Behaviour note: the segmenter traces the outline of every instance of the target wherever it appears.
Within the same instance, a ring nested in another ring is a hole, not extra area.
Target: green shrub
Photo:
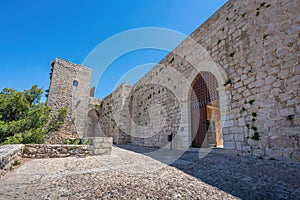
[[[254,132],[254,135],[252,137],[253,140],[259,140],[260,137],[258,132]]]
[[[70,139],[66,139],[64,142],[64,144],[68,144],[67,145],[71,144],[71,143]]]
[[[22,92],[13,89],[5,88],[0,92],[0,144],[17,144],[24,143],[22,144],[35,143],[45,143],[45,138],[49,132],[58,130],[63,124],[67,114],[67,107],[60,109],[55,116],[50,117],[51,108],[44,103],[40,101],[43,93],[43,89],[38,87],[36,84],[30,90],[26,90]]]

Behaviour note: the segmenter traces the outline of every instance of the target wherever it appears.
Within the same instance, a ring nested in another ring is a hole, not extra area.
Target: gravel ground
[[[0,199],[99,199],[240,199],[300,199],[299,182],[300,162],[287,162],[271,160],[265,160],[220,154],[209,154],[200,160],[198,152],[190,151],[185,153],[173,151],[160,153],[158,158],[148,152],[157,152],[157,149],[140,147],[129,145],[124,145],[117,147],[113,147],[112,155],[81,158],[60,158],[27,160],[21,165],[0,179]],[[176,157],[181,157],[170,166],[163,163],[171,162]]]

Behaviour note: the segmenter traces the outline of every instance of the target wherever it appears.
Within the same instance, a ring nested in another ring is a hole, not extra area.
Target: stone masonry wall
[[[23,156],[21,157],[28,158],[57,158],[61,157],[80,156],[85,156],[92,155],[92,151],[90,150],[90,146],[86,145],[62,145],[58,144],[54,145],[40,144],[26,144],[23,152]]]
[[[88,113],[87,117],[86,130],[84,135],[84,139],[86,137],[105,137],[105,135],[102,129],[99,121],[100,119],[100,112],[99,110],[102,103],[102,99],[100,99],[91,97],[89,98]]]
[[[110,155],[112,150],[112,137],[89,137],[91,138],[86,138],[89,144],[87,145],[62,145],[58,144],[54,145],[44,144],[22,144],[6,145],[0,146],[0,178],[3,176],[16,165],[20,165],[20,160],[23,156],[23,158],[55,158],[75,156],[80,156],[103,155]]]
[[[57,158],[62,157],[79,156],[102,155],[107,155],[111,154],[112,148],[112,138],[110,137],[95,137],[91,138],[85,138],[90,140],[90,144],[88,145],[62,145],[58,144],[54,145],[42,144],[26,144],[23,151],[22,157],[27,158]]]
[[[74,64],[70,62],[57,58],[53,64],[53,69],[52,76],[47,103],[52,109],[52,114],[56,113],[61,108],[67,106],[69,111],[63,130],[68,133],[83,136],[85,131],[88,111],[89,96],[90,88],[90,83],[92,72],[92,70],[81,65]],[[77,81],[78,85],[73,82]]]
[[[132,86],[127,84],[123,84],[117,88],[112,94],[103,99],[101,104],[98,109],[100,116],[99,120],[102,130],[107,137],[113,137],[113,142],[117,144],[121,144],[129,142],[130,124],[130,120],[128,110],[128,104],[128,100],[127,98],[131,92]]]
[[[300,159],[299,145],[300,141],[300,93],[299,42],[300,19],[299,12],[300,2],[296,0],[230,0],[218,11],[139,81],[127,95],[128,106],[123,106],[130,121],[130,142],[139,145],[168,147],[167,135],[171,133],[175,135],[173,147],[177,149],[184,149],[189,147],[191,143],[190,104],[189,99],[192,82],[199,73],[205,71],[212,73],[217,78],[220,103],[224,148],[238,151],[243,155],[252,155],[270,158],[285,158]],[[106,121],[111,119],[106,113],[110,110],[105,110],[102,121],[105,130],[113,131],[111,124]],[[108,108],[115,99],[108,97],[102,103]]]
[[[205,47],[211,56],[226,72],[228,79],[232,80],[232,84],[226,88],[226,95],[229,100],[223,127],[223,131],[225,148],[241,150],[243,154],[277,158],[281,157],[299,159],[300,125],[300,100],[299,96],[300,88],[299,44],[300,16],[298,10],[300,2],[296,0],[287,1],[283,0],[270,1],[238,1],[230,1],[190,36]],[[252,140],[255,131],[259,134],[259,140]]]

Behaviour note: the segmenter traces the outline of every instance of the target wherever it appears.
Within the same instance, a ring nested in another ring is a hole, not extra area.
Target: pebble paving
[[[300,162],[269,160],[264,160],[251,157],[245,157],[216,153],[210,153],[203,157],[196,151],[177,152],[173,151],[160,153],[160,157],[150,152],[156,152],[158,149],[141,147],[130,145],[113,146],[112,155],[100,156],[41,159],[23,160],[21,165],[17,167],[0,179],[0,199],[6,200],[13,199],[57,199],[61,200],[74,199],[300,199]]]

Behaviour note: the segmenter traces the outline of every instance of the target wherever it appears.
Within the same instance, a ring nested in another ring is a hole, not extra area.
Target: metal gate
[[[192,91],[190,96],[191,108],[191,117],[192,139],[192,146],[195,147],[205,147],[205,148],[217,146],[219,138],[220,126],[219,128],[220,121],[219,98],[219,94],[217,90],[217,81],[213,74],[209,72],[200,72],[195,79],[192,85]]]

